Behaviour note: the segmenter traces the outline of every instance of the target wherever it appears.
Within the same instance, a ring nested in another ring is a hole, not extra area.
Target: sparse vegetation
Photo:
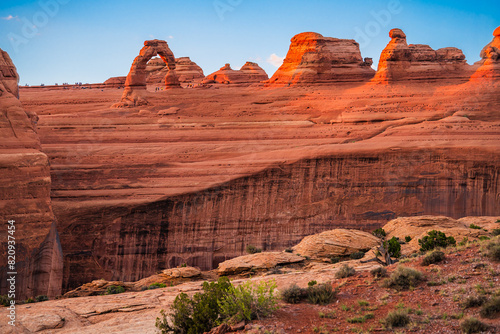
[[[8,298],[8,295],[0,295],[0,305],[6,306],[6,307],[10,305],[11,298]]]
[[[454,238],[450,236],[451,237],[446,237],[445,233],[435,230],[429,232],[423,238],[418,240],[419,245],[421,246],[420,251],[424,252],[427,251],[432,250],[437,247],[445,248],[449,246],[455,246],[456,242]]]
[[[483,250],[488,258],[489,258],[494,261],[500,261],[500,238],[498,236],[486,244]]]
[[[478,333],[489,330],[489,326],[475,318],[471,317],[466,319],[461,323],[461,328],[464,333],[469,334],[474,333]]]
[[[481,227],[472,223],[469,225],[469,228],[474,229],[483,229]]]
[[[362,316],[355,317],[346,319],[348,323],[362,323],[366,322],[366,320],[375,318],[373,313],[368,313]]]
[[[387,269],[384,267],[378,267],[376,268],[371,270],[370,272],[373,277],[377,278],[381,278],[386,276],[387,274]]]
[[[307,292],[307,298],[310,303],[314,304],[323,305],[331,303],[336,297],[337,291],[333,289],[331,283],[325,283],[313,285],[308,287]]]
[[[47,301],[50,299],[45,295],[39,295],[35,297],[35,302],[40,302]]]
[[[492,231],[492,235],[495,236],[496,236],[500,235],[500,229],[493,229]]]
[[[392,237],[388,242],[388,251],[391,257],[399,258],[401,256],[400,249],[401,251],[401,246],[398,239],[396,237]]]
[[[246,250],[246,251],[248,254],[252,254],[261,253],[262,251],[262,249],[255,247],[257,246],[251,245],[247,245]]]
[[[333,319],[335,318],[335,311],[331,311],[326,313],[320,311],[318,314],[320,318],[324,318]]]
[[[422,263],[423,266],[428,266],[428,265],[437,263],[442,261],[445,259],[445,255],[444,252],[440,251],[434,251],[430,253],[423,258]]]
[[[463,301],[462,306],[465,308],[471,308],[475,307],[482,306],[486,301],[487,300],[485,296],[469,296]]]
[[[488,318],[495,318],[500,312],[500,297],[495,297],[485,303],[484,304],[481,309],[480,313],[481,317]]]
[[[382,228],[377,228],[376,230],[372,232],[373,235],[379,238],[384,238],[386,235],[386,233],[384,229]]]
[[[353,259],[360,259],[364,257],[365,253],[361,251],[357,251],[359,252],[355,252],[351,254],[350,253],[350,258]]]
[[[330,257],[331,264],[332,263],[337,263],[341,261],[341,258],[337,256],[334,256]]]
[[[383,286],[389,288],[395,288],[399,290],[403,290],[408,289],[415,286],[422,280],[423,276],[421,272],[415,269],[399,265],[396,269],[390,276],[390,277],[384,280]]]
[[[397,310],[390,312],[386,317],[383,322],[386,327],[390,328],[399,327],[403,327],[409,324],[411,320],[406,309],[397,309]]]
[[[355,269],[346,264],[345,264],[341,266],[341,268],[335,274],[335,276],[337,279],[344,278],[351,276],[353,276],[355,273]]]
[[[149,290],[153,289],[164,288],[166,287],[166,284],[162,283],[152,283],[148,288]]]
[[[405,242],[407,242],[407,243],[411,241],[412,240],[411,236],[405,236]]]
[[[299,302],[307,297],[307,290],[299,287],[295,284],[294,284],[289,287],[284,289],[281,292],[281,296],[282,300],[288,303],[293,304],[299,303]]]
[[[112,286],[108,286],[105,293],[107,295],[113,294],[117,294],[125,292],[125,288],[122,286],[110,285]]]

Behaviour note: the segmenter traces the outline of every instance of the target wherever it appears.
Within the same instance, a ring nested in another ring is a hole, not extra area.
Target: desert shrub
[[[487,257],[494,261],[500,261],[500,238],[497,237],[486,244],[483,250],[485,253]]]
[[[38,302],[48,301],[50,299],[45,295],[39,295],[35,297],[35,301]]]
[[[383,267],[379,267],[372,269],[370,272],[373,277],[378,278],[385,277],[387,274],[387,269]]]
[[[284,250],[286,251],[285,252],[289,253],[293,253],[293,249],[289,248],[288,248]]]
[[[366,315],[350,318],[348,318],[347,321],[349,323],[363,323],[367,320],[369,319],[373,319],[375,314],[371,313],[364,314]]]
[[[249,254],[253,254],[262,252],[262,249],[258,248],[255,246],[251,245],[247,245],[246,250],[247,253]]]
[[[399,258],[401,256],[400,249],[401,251],[401,246],[398,239],[396,237],[392,237],[388,242],[388,251],[391,257]]]
[[[105,293],[107,295],[113,294],[117,294],[125,292],[125,291],[124,287],[120,286],[113,285],[109,286],[108,286]]]
[[[350,253],[350,258],[353,259],[360,259],[364,257],[365,253],[361,251],[357,251],[359,252],[355,252],[351,254]]]
[[[481,227],[472,223],[469,225],[469,228],[474,229],[483,229]]]
[[[491,239],[487,236],[479,236],[479,238],[478,238],[480,241],[489,240]]]
[[[495,236],[496,236],[500,235],[500,229],[493,229],[492,231],[492,235]]]
[[[406,309],[398,309],[396,310],[388,313],[388,314],[383,321],[386,327],[390,328],[397,327],[403,327],[409,324],[411,320],[408,314]]]
[[[489,330],[489,326],[475,318],[471,317],[466,319],[461,323],[461,328],[464,333],[469,334],[474,333],[478,333]]]
[[[166,284],[162,283],[151,283],[153,284],[149,285],[148,289],[152,289],[165,288],[166,286]]]
[[[433,230],[429,232],[423,238],[418,240],[419,245],[421,246],[420,251],[425,251],[432,250],[437,247],[445,248],[449,246],[453,246],[457,244],[453,237],[446,237],[445,233],[439,231]]]
[[[377,228],[376,230],[372,232],[373,235],[377,237],[382,238],[386,236],[386,233],[384,229],[382,228]]]
[[[324,283],[322,284],[318,284],[309,286],[307,290],[307,297],[309,302],[313,304],[324,305],[331,303],[336,297],[337,291],[333,289],[330,283]]]
[[[437,263],[444,260],[445,259],[445,255],[444,252],[440,251],[434,251],[430,253],[423,258],[422,263],[423,266],[427,266],[431,264]]]
[[[341,258],[337,256],[334,256],[330,257],[331,264],[332,263],[337,263],[341,261]]]
[[[409,242],[413,239],[412,238],[411,236],[405,236],[405,242]]]
[[[493,318],[497,316],[500,312],[500,297],[494,297],[483,305],[480,312],[481,317],[489,318]]]
[[[6,307],[10,306],[11,297],[10,299],[8,296],[9,295],[0,295],[0,305],[6,306]]]
[[[424,278],[421,272],[415,269],[399,265],[395,271],[391,273],[390,277],[384,281],[383,286],[388,288],[390,287],[395,288],[399,290],[409,289],[410,287],[414,287]]]
[[[284,289],[281,293],[281,299],[288,303],[293,304],[299,303],[299,302],[307,297],[307,290],[299,287],[295,284],[294,284],[289,287]]]
[[[276,286],[276,282],[260,282],[258,285],[249,281],[236,287],[231,284],[226,294],[218,302],[221,312],[221,317],[226,321],[232,323],[237,323],[243,320],[248,321],[268,316],[277,309],[277,299],[275,295]]]
[[[335,274],[335,276],[337,279],[344,278],[351,276],[355,274],[355,269],[346,264],[345,264],[341,266],[341,268]]]
[[[163,333],[186,334],[194,334],[206,332],[212,328],[224,322],[241,320],[249,318],[251,319],[269,314],[275,309],[276,299],[274,295],[275,287],[275,283],[270,283],[262,282],[257,285],[248,282],[240,286],[236,287],[232,285],[227,277],[222,277],[216,282],[203,282],[203,292],[197,293],[191,298],[185,293],[179,294],[174,301],[172,308],[173,313],[168,316],[164,310],[159,311],[161,316],[156,319],[156,327]],[[172,324],[167,320],[170,315]]]
[[[33,298],[29,297],[28,299],[23,302],[28,304],[29,303],[35,303],[35,300]]]

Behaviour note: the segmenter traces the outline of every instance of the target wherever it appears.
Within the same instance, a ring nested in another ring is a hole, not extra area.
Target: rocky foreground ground
[[[182,292],[193,294],[200,291],[203,281],[216,279],[222,275],[228,275],[236,285],[250,280],[254,282],[274,280],[281,292],[294,283],[303,288],[313,279],[319,283],[330,282],[338,291],[337,298],[330,304],[322,306],[307,303],[289,304],[281,301],[279,310],[270,317],[244,324],[236,333],[354,333],[393,332],[381,322],[391,310],[407,308],[411,318],[411,324],[397,330],[401,332],[432,333],[461,333],[460,323],[469,316],[479,317],[479,307],[464,308],[463,303],[469,296],[483,296],[491,298],[500,294],[499,272],[500,263],[485,256],[484,244],[499,238],[491,234],[500,227],[500,217],[470,217],[457,220],[445,217],[422,216],[424,217],[400,218],[388,222],[384,227],[387,233],[386,238],[398,237],[402,243],[402,257],[398,263],[386,267],[389,276],[400,264],[423,272],[424,280],[412,289],[401,291],[381,286],[382,279],[373,277],[369,270],[383,266],[380,261],[373,261],[380,240],[366,232],[338,229],[307,237],[294,248],[285,252],[257,253],[236,258],[220,264],[217,271],[203,272],[191,267],[169,269],[137,282],[113,282],[99,280],[86,284],[58,299],[18,306],[16,328],[2,322],[0,329],[1,333],[155,333],[155,320],[161,309],[169,310],[175,297]],[[446,260],[424,267],[417,240],[436,228],[457,239],[457,247],[445,248]],[[334,276],[346,262],[356,270],[354,276],[338,279]],[[113,295],[102,295],[110,285],[122,286],[128,291]],[[494,333],[500,326],[498,315],[492,319],[481,319],[491,327],[490,333]],[[350,260],[347,255],[372,247],[361,260]],[[167,287],[150,290],[145,288],[154,283],[166,283]],[[340,256],[344,261],[332,264],[330,258]],[[0,317],[6,318],[9,310],[1,308]],[[354,319],[372,314],[363,321]],[[406,236],[412,237],[410,242],[403,242]],[[369,239],[375,242],[370,245]]]

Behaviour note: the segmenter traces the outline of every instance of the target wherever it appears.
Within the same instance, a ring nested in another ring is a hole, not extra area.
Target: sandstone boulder
[[[485,78],[495,79],[500,77],[500,26],[494,30],[493,35],[493,40],[487,45],[483,48],[480,54],[481,60],[474,64],[478,67],[476,71],[471,77],[472,80],[475,80]]]
[[[407,44],[405,33],[400,29],[393,29],[388,33],[391,40],[381,54],[377,72],[372,81],[386,83],[394,81],[409,80],[414,80],[459,79],[466,80],[470,74],[471,68],[467,65],[463,52],[459,49],[450,47],[434,50],[427,45],[419,44]]]
[[[181,267],[179,268],[172,268],[163,270],[163,274],[173,278],[189,278],[196,277],[201,275],[201,271],[197,268],[191,267]]]
[[[115,88],[122,87],[125,85],[126,77],[124,76],[120,76],[118,77],[112,77],[108,79],[103,83],[105,87],[110,88]]]
[[[375,72],[371,67],[369,58],[366,63],[361,56],[359,44],[353,40],[324,37],[320,34],[312,32],[306,32],[297,35],[292,38],[289,50],[283,63],[268,82],[268,86],[284,86],[317,83],[323,83],[349,81],[363,81],[371,79]]]
[[[281,264],[297,263],[303,261],[303,257],[291,253],[281,252],[265,252],[237,257],[223,262],[219,264],[218,269],[219,275],[224,275],[235,274],[253,269],[269,269]]]
[[[263,81],[268,79],[268,77],[264,70],[256,63],[251,62],[247,62],[242,66],[240,70],[233,70],[230,65],[231,64],[226,64],[221,68],[217,71],[206,76],[202,82],[205,83],[237,84],[242,85],[246,85]]]
[[[165,79],[165,88],[175,88],[180,87],[175,71],[176,67],[175,62],[175,58],[166,41],[158,40],[150,40],[144,42],[144,46],[137,57],[133,61],[130,71],[126,78],[124,91],[120,102],[112,106],[113,108],[137,106],[147,104],[147,100],[144,98],[146,95],[147,73],[146,69],[148,61],[154,56],[159,55],[161,59],[165,62],[168,69]]]
[[[336,229],[305,237],[300,243],[292,248],[294,253],[309,257],[314,259],[329,258],[333,256],[346,256],[358,251],[367,250],[380,244],[380,240],[371,234],[370,233],[357,230],[339,229]]]

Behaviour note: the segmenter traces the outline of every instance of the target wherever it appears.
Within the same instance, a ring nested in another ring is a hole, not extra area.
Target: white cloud
[[[283,62],[284,58],[279,56],[274,53],[269,56],[269,58],[265,61],[270,64],[276,67],[280,67]]]
[[[19,17],[15,16],[9,15],[6,17],[1,17],[2,20],[9,20],[16,19]]]
[[[168,36],[169,39],[173,39],[174,37],[171,35]]]

